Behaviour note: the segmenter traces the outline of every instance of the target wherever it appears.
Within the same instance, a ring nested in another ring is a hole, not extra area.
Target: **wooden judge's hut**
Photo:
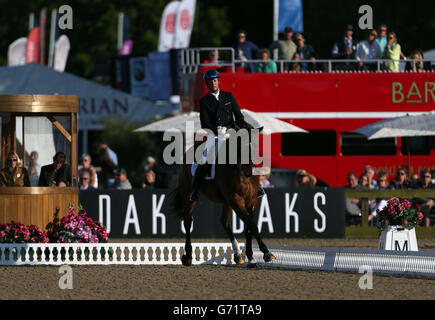
[[[77,120],[79,107],[77,96],[67,95],[0,95],[0,116],[1,166],[5,169],[7,154],[11,151],[15,151],[21,160],[19,166],[23,166],[27,169],[31,166],[33,175],[30,176],[31,187],[22,187],[0,186],[0,223],[20,222],[27,225],[34,224],[44,229],[53,218],[54,213],[59,209],[59,217],[67,216],[69,204],[78,205],[77,168]],[[70,165],[72,180],[70,185],[65,187],[38,187],[40,167],[53,163],[53,157],[57,152],[63,152],[66,156],[66,162]]]

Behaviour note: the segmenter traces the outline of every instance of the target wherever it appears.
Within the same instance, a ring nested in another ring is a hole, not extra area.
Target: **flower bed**
[[[421,208],[417,205],[413,206],[409,200],[405,199],[391,198],[388,202],[386,206],[381,210],[377,210],[377,216],[379,220],[379,227],[383,230],[389,225],[394,225],[401,226],[408,229],[411,229],[420,224],[423,218],[423,215],[420,210]]]
[[[0,243],[48,243],[49,239],[46,232],[41,230],[40,228],[34,225],[27,226],[21,223],[12,221],[11,223],[7,224],[0,224]]]

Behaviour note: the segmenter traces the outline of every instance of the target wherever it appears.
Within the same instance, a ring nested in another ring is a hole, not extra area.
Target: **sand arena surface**
[[[178,266],[118,266],[72,266],[73,274],[73,289],[59,289],[59,279],[63,276],[59,272],[59,267],[43,266],[30,266],[0,267],[0,299],[114,299],[197,300],[239,300],[334,299],[409,299],[426,300],[435,299],[435,278],[373,275],[373,290],[361,290],[358,285],[361,274],[334,272],[281,270],[265,268],[249,269],[244,266],[224,266],[200,265],[188,267]],[[362,248],[377,249],[377,239],[265,239],[267,244],[322,247]],[[182,239],[163,240],[159,239],[112,239],[111,242],[182,242]],[[435,251],[435,239],[419,239],[418,243],[420,251]],[[193,239],[193,242],[228,242],[223,239]]]

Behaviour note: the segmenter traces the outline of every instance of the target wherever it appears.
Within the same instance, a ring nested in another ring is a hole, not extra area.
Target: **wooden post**
[[[363,227],[368,227],[368,215],[369,211],[368,198],[361,198],[361,215],[362,213],[361,220],[362,218],[361,225]]]

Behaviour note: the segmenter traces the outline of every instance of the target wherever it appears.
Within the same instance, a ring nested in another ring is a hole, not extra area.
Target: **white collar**
[[[217,93],[214,93],[210,91],[210,93],[217,99],[215,100],[219,100],[220,89],[219,91],[218,89]]]

